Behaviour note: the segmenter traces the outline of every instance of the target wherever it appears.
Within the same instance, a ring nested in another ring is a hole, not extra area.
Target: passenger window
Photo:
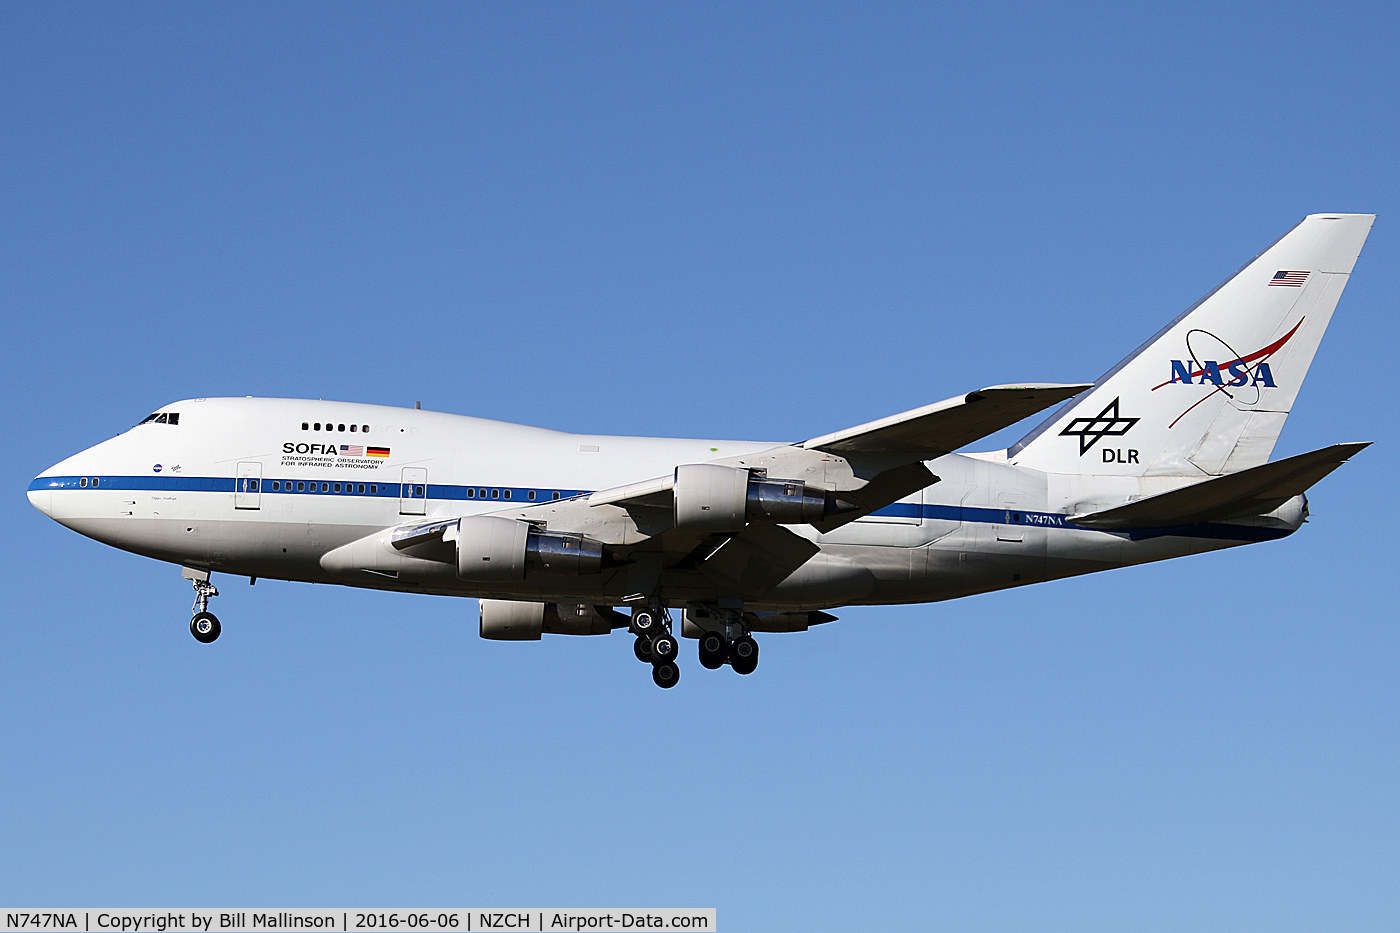
[[[368,425],[362,425],[362,433],[368,433],[370,429]]]
[[[87,477],[81,477],[79,481],[79,486],[85,489],[88,485],[88,481]]]
[[[336,482],[333,486],[333,490],[336,494],[341,492],[341,484]]]
[[[374,495],[377,494],[377,485],[371,483],[370,490],[370,494]]]
[[[357,425],[353,424],[349,425],[349,429],[351,433],[355,433],[357,429]]]
[[[365,491],[365,484],[358,484],[356,490],[358,494],[363,494]]]
[[[254,478],[247,479],[247,491],[252,492],[259,492],[259,480]]]
[[[414,486],[414,495],[417,497],[425,497],[425,487],[421,486]]]
[[[297,491],[302,492],[300,491],[305,491],[305,482],[297,482]]]
[[[491,498],[495,499],[499,498],[500,494],[500,489],[491,489]]]
[[[301,426],[301,430],[305,431],[309,430],[309,423],[303,422]]]
[[[559,491],[554,491],[552,494],[552,500],[558,500],[562,497]]]
[[[279,491],[280,486],[278,481],[272,481],[271,484],[272,491]]]
[[[338,427],[338,431],[341,432],[345,432],[346,428],[346,425],[342,424],[341,423]]]
[[[324,482],[320,484],[320,491],[324,493],[329,491],[329,484]]]
[[[512,493],[511,489],[506,489],[503,494],[503,498],[508,500],[511,499]]]
[[[467,491],[467,498],[472,499],[470,498],[475,498],[475,489],[469,488]]]
[[[314,424],[314,430],[316,431],[320,431],[321,429],[321,422],[320,424],[319,422]]]
[[[479,498],[487,498],[488,494],[486,489],[478,489],[478,494]]]
[[[100,485],[100,477],[92,477],[92,487],[96,487]]]
[[[529,490],[527,495],[528,499],[532,501],[536,499],[536,490]]]

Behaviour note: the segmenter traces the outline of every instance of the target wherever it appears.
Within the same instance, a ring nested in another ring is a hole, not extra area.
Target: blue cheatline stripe
[[[257,492],[267,495],[306,495],[342,497],[429,499],[475,501],[526,506],[551,501],[556,491],[561,500],[586,494],[590,491],[545,488],[428,484],[425,497],[413,494],[408,485],[397,482],[320,481],[261,478]],[[1071,523],[1065,514],[946,505],[898,502],[872,513],[873,517],[917,518],[974,524],[994,524],[1086,530]],[[153,476],[86,476],[38,477],[29,484],[28,490],[80,490],[235,492],[235,477]],[[1166,528],[1117,529],[1110,533],[1125,534],[1133,541],[1165,536],[1181,536],[1225,540],[1258,541],[1277,539],[1291,534],[1289,530],[1220,523],[1200,523]],[[297,483],[306,488],[293,488]]]
[[[259,478],[257,488],[246,491],[270,495],[305,495],[376,498],[416,498],[452,500],[482,500],[527,505],[551,501],[556,491],[561,499],[582,495],[584,491],[566,489],[428,484],[425,494],[415,494],[402,488],[416,486],[395,481],[314,481],[302,479]],[[238,480],[232,477],[203,477],[164,475],[142,476],[90,476],[39,477],[29,484],[29,491],[66,489],[79,490],[235,492]],[[537,498],[530,499],[532,491]]]

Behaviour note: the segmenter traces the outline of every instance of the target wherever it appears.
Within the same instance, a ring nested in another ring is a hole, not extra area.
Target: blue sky
[[[0,574],[0,903],[67,905],[717,905],[725,930],[957,929],[966,930],[1393,929],[1400,915],[1400,716],[1394,536],[1376,509],[1393,499],[1398,80],[1394,5],[692,5],[7,5],[0,9],[0,304],[8,433]],[[1277,450],[1280,456],[1352,439],[1378,443],[1314,490],[1312,524],[1287,541],[931,606],[855,609],[807,635],[768,636],[756,676],[700,670],[687,643],[679,689],[657,691],[622,636],[483,643],[472,602],[225,578],[217,607],[226,631],[212,651],[187,635],[189,591],[177,570],[78,538],[27,506],[29,478],[173,399],[221,395],[321,397],[410,405],[589,432],[790,440],[822,433],[994,383],[1091,380],[1302,217],[1323,210],[1381,215]]]

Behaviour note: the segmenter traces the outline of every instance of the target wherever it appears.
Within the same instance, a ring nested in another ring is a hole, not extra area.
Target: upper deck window
[[[328,422],[323,425],[321,422],[301,422],[301,430],[325,431],[340,432],[346,431],[348,425]],[[352,432],[366,434],[370,432],[370,424],[349,424],[347,429]],[[178,415],[172,412],[170,423],[177,423]],[[158,416],[152,415],[146,421],[154,420]]]

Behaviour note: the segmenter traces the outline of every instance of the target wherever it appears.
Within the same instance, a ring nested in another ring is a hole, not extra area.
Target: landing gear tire
[[[674,661],[678,654],[678,646],[674,636],[666,632],[661,632],[652,639],[650,649],[651,655],[656,662],[669,662]]]
[[[205,644],[215,642],[221,633],[221,625],[216,616],[208,612],[199,612],[191,619],[190,628],[191,633],[196,640]]]
[[[632,628],[639,633],[649,635],[661,628],[659,614],[649,609],[634,610],[632,617]]]
[[[714,632],[705,632],[699,640],[699,659],[702,666],[712,670],[722,667],[726,661],[729,649],[727,641],[721,634]]]
[[[636,657],[640,662],[649,664],[653,662],[653,658],[649,639],[645,635],[640,635],[635,639],[634,646],[634,653]]]
[[[653,669],[653,681],[661,688],[668,689],[676,685],[680,678],[680,669],[673,661],[665,661],[655,665]]]
[[[730,649],[729,656],[730,664],[737,673],[744,675],[752,673],[758,665],[759,653],[758,643],[751,637],[746,635],[735,640]]]

